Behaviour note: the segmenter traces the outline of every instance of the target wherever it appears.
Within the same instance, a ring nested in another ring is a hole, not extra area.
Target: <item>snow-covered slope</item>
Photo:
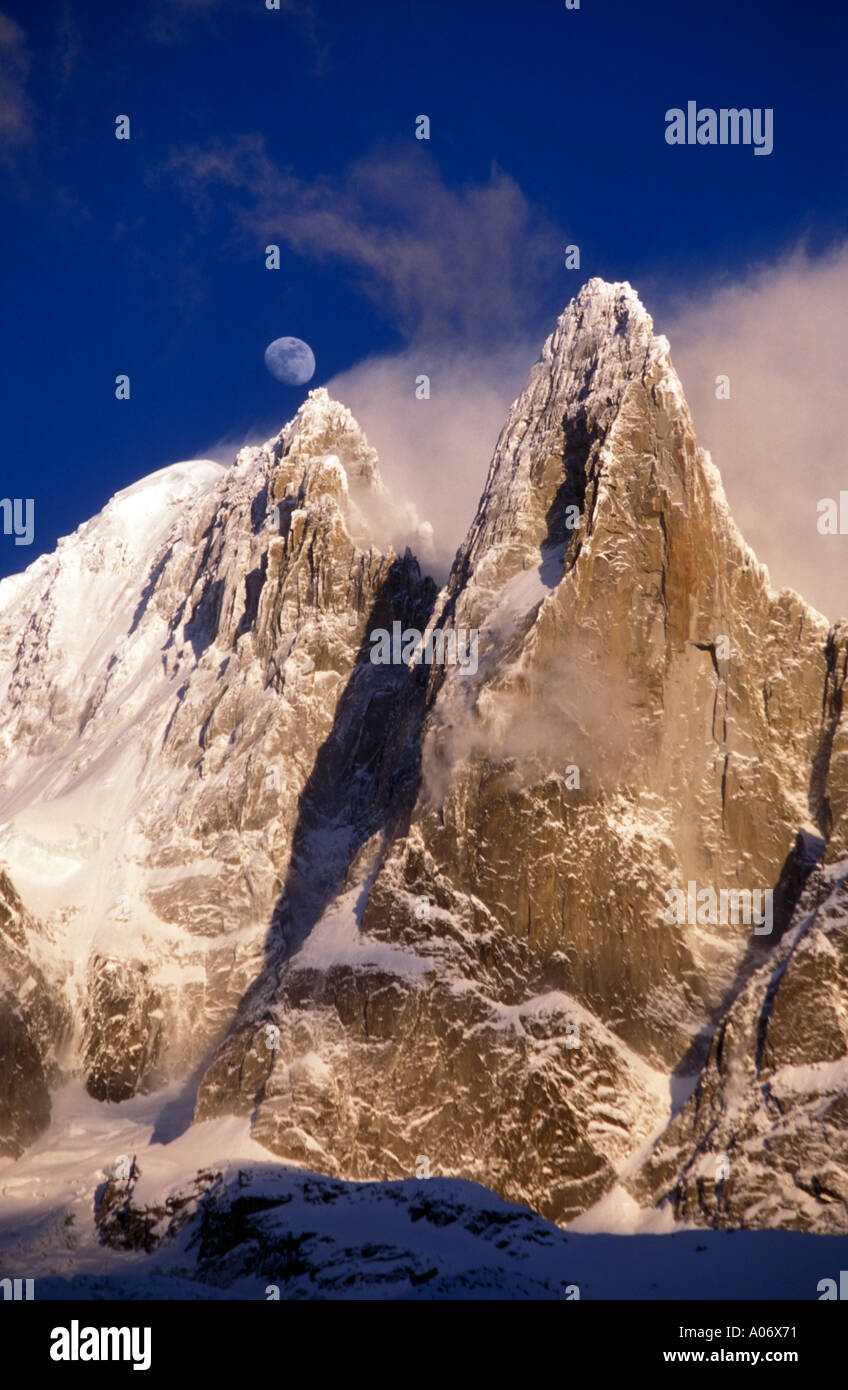
[[[100,515],[0,589],[0,699],[3,753],[0,799],[0,856],[27,907],[42,920],[46,934],[29,943],[72,1011],[72,1035],[60,1039],[63,1066],[82,1069],[93,1095],[117,1100],[192,1069],[221,1031],[261,963],[266,933],[287,864],[297,804],[363,639],[369,610],[388,585],[398,585],[398,614],[430,595],[412,559],[397,560],[370,545],[365,511],[379,517],[388,505],[372,454],[347,410],[314,391],[290,427],[264,448],[245,448],[229,470],[208,462],[174,465],[117,495]]]
[[[714,1232],[675,1230],[669,1214],[639,1212],[633,1200],[619,1197],[598,1228],[589,1218],[568,1233],[471,1182],[437,1176],[391,1183],[347,1183],[277,1161],[249,1136],[249,1120],[229,1117],[190,1126],[191,1102],[178,1089],[112,1106],[97,1103],[76,1082],[58,1089],[50,1131],[0,1173],[0,1270],[33,1279],[36,1299],[404,1299],[524,1299],[565,1301],[603,1299],[818,1299],[820,1279],[845,1267],[845,1238],[808,1237],[792,1232]]]

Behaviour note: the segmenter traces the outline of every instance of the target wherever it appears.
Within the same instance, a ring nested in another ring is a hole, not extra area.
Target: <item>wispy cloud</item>
[[[146,33],[153,41],[167,45],[174,45],[190,39],[199,21],[212,22],[224,14],[229,19],[237,8],[255,13],[260,0],[153,0],[146,22]],[[312,53],[315,72],[320,73],[326,65],[329,49],[326,33],[320,24],[315,0],[278,0],[278,8],[274,12],[266,11],[265,15],[269,24],[284,15],[291,21]]]
[[[514,337],[501,349],[476,348],[455,343],[413,345],[399,353],[368,358],[328,382],[329,393],[349,406],[379,454],[381,472],[394,496],[408,499],[434,529],[433,553],[427,559],[435,578],[443,582],[478,504],[488,466],[510,405],[525,383],[529,366],[538,353],[539,342],[529,337]],[[430,399],[416,398],[415,381],[424,373],[429,377]]]
[[[563,234],[532,206],[511,176],[495,168],[486,182],[451,189],[425,149],[379,153],[352,165],[342,177],[308,183],[276,165],[259,135],[230,144],[184,151],[173,158],[172,170],[196,205],[219,206],[223,193],[241,232],[252,244],[278,242],[302,257],[346,266],[361,289],[397,327],[406,344],[398,353],[367,359],[327,384],[352,408],[378,451],[387,481],[434,524],[440,570],[444,570],[471,519],[499,430],[555,317],[573,290],[562,274]],[[831,618],[847,611],[845,539],[817,533],[817,501],[848,489],[846,363],[844,308],[848,291],[848,250],[843,246],[823,258],[797,251],[715,290],[697,284],[656,325],[669,336],[701,441],[721,470],[734,516],[778,586],[793,587]],[[415,380],[421,373],[430,376],[430,400],[415,399]],[[730,376],[730,399],[716,397],[716,377]]]
[[[0,158],[13,159],[18,152],[34,140],[34,128],[35,108],[27,89],[31,65],[31,57],[24,30],[9,16],[0,13]]]
[[[208,20],[222,11],[227,0],[153,0],[147,23],[149,37],[156,42],[169,45],[182,42],[189,37],[193,24],[199,20]]]
[[[261,135],[230,144],[185,150],[175,155],[170,166],[192,198],[209,199],[216,186],[239,196],[236,215],[240,226],[255,238],[286,245],[297,254],[317,261],[336,260],[354,270],[360,288],[398,327],[407,340],[484,340],[491,335],[511,335],[538,321],[545,294],[555,283],[561,237],[550,223],[530,205],[510,175],[494,167],[487,182],[451,189],[443,180],[434,161],[424,149],[376,154],[355,162],[340,180],[322,178],[309,183],[282,169],[270,158]]]
[[[59,72],[60,87],[65,88],[71,81],[76,71],[83,49],[82,32],[74,13],[69,4],[65,4],[56,25],[56,62]]]
[[[406,344],[399,352],[370,357],[327,383],[332,394],[350,406],[380,456],[382,472],[394,495],[409,498],[418,513],[433,524],[436,540],[433,571],[443,578],[476,508],[491,455],[510,404],[522,387],[558,303],[557,279],[562,277],[562,234],[528,202],[518,184],[496,167],[485,182],[450,188],[425,149],[383,151],[354,163],[341,178],[306,182],[275,165],[259,135],[230,144],[187,150],[174,157],[170,168],[202,216],[228,198],[238,228],[254,248],[275,242],[314,262],[337,261],[398,331]],[[429,378],[429,399],[416,397],[416,379]]]
[[[848,614],[848,536],[819,535],[817,501],[848,488],[848,410],[845,305],[848,300],[848,244],[843,244],[816,258],[800,247],[774,265],[761,266],[722,289],[687,298],[659,327],[666,333],[692,412],[700,444],[708,448],[721,472],[733,515],[777,586],[793,587],[831,619]],[[730,399],[716,397],[716,376],[730,377]]]

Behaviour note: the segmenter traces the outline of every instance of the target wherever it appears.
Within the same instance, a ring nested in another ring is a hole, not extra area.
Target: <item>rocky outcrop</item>
[[[109,1182],[100,1195],[96,1221],[104,1245],[149,1254],[148,1271],[189,1264],[195,1288],[226,1289],[245,1299],[282,1300],[309,1298],[518,1298],[580,1300],[574,1247],[563,1233],[525,1209],[508,1204],[472,1183],[434,1180],[386,1184],[345,1184],[311,1172],[276,1172],[232,1165],[206,1171],[152,1202],[134,1182]]]
[[[0,1155],[17,1157],[44,1131],[51,1115],[50,1082],[55,1078],[57,1051],[70,1024],[54,980],[49,980],[32,955],[31,944],[42,940],[41,926],[27,913],[9,877],[0,870]]]
[[[719,1020],[705,1066],[692,1095],[630,1179],[628,1187],[640,1202],[669,1203],[678,1219],[718,1227],[785,1227],[825,1234],[843,1232],[848,1224],[848,857],[846,853],[845,724],[837,721],[824,790],[836,821],[824,862],[811,872],[786,933]],[[845,626],[833,633],[830,686],[824,712],[840,717],[846,670]]]

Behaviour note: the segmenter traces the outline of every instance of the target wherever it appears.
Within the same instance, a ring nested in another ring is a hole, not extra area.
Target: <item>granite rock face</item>
[[[71,1022],[55,980],[40,966],[37,956],[45,944],[42,926],[27,912],[7,874],[0,870],[0,1156],[17,1157],[48,1127],[51,1112],[50,1082],[55,1073],[57,1054]]]
[[[667,1128],[627,1186],[638,1201],[669,1203],[677,1218],[718,1227],[785,1227],[823,1234],[845,1232],[848,1195],[848,847],[845,790],[845,725],[840,721],[831,755],[830,806],[836,820],[824,860],[810,874],[787,931],[723,1015],[712,1040],[708,1059],[689,1102]],[[844,645],[835,664],[831,699],[840,704],[845,677]]]
[[[268,1147],[343,1175],[398,1177],[421,1156],[439,1170],[474,1177],[560,1221],[577,1214],[611,1186],[612,1174],[666,1117],[668,1073],[695,1073],[728,1003],[780,942],[799,894],[830,836],[833,744],[840,717],[846,639],[792,593],[777,594],[732,522],[715,468],[700,449],[664,342],[629,287],[591,283],[563,315],[502,433],[479,509],[439,607],[440,625],[479,632],[479,671],[434,670],[429,677],[419,779],[404,788],[408,822],[352,860],[342,895],[310,930],[308,944],[261,983],[203,1079],[197,1114],[208,1116],[237,1103],[256,1113],[254,1133]],[[771,921],[667,922],[668,892],[773,892]],[[281,1032],[273,1051],[263,1041],[262,1024]]]
[[[385,493],[374,453],[346,408],[315,390],[276,440],[241,452],[230,470],[211,463],[178,464],[117,496],[97,519],[0,589],[0,711],[3,715],[0,856],[32,911],[56,936],[63,1000],[74,1022],[68,1061],[98,1099],[116,1100],[198,1073],[196,1119],[250,1114],[253,1136],[275,1154],[340,1179],[398,1179],[428,1173],[474,1179],[558,1222],[577,1216],[622,1181],[644,1204],[667,1200],[687,1219],[845,1229],[846,1037],[841,875],[847,862],[848,742],[843,711],[847,637],[791,592],[777,592],[731,519],[717,470],[701,449],[665,342],[629,285],[591,280],[563,313],[505,424],[473,522],[442,593],[420,571],[428,529]],[[370,661],[374,632],[433,632],[457,662]],[[718,1197],[700,1178],[717,1144],[732,1164]],[[696,1082],[690,1101],[672,1119],[669,1094]],[[69,621],[82,589],[90,597],[91,621]]]

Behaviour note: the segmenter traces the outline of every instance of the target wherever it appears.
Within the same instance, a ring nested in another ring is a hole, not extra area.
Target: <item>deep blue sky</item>
[[[449,194],[490,180],[493,164],[517,182],[531,209],[583,252],[580,276],[555,267],[527,314],[543,331],[589,274],[631,280],[659,320],[664,297],[686,284],[733,276],[805,239],[816,250],[848,232],[848,182],[845,177],[846,19],[842,0],[802,6],[780,0],[716,0],[705,6],[666,0],[587,0],[573,13],[559,0],[385,0],[286,0],[288,12],[268,13],[262,0],[136,0],[134,4],[10,2],[0,36],[6,142],[0,168],[4,430],[0,495],[36,497],[36,543],[26,550],[0,534],[0,574],[18,571],[101,507],[115,490],[160,466],[263,424],[276,428],[291,416],[307,390],[284,388],[265,372],[262,352],[270,339],[287,333],[305,338],[316,352],[316,386],[371,352],[403,346],[402,327],[387,300],[383,313],[345,258],[286,244],[279,274],[264,269],[264,235],[237,221],[236,212],[252,193],[216,183],[191,196],[174,163],[186,150],[229,149],[243,136],[263,136],[265,151],[307,199],[314,180],[341,185],[350,163],[385,151],[404,160],[431,159]],[[664,141],[664,111],[691,98],[706,106],[769,106],[776,112],[774,154],[756,158],[750,148],[671,149]],[[499,318],[496,294],[485,332],[508,340],[512,324]],[[413,140],[414,117],[423,112],[433,121],[429,145]],[[132,400],[116,402],[113,379],[121,371],[131,376]],[[131,116],[131,141],[113,138],[118,113]]]

